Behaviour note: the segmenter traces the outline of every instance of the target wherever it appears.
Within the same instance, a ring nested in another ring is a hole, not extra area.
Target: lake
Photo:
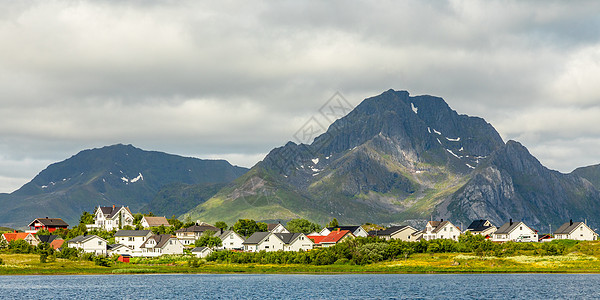
[[[249,275],[231,274],[215,275],[211,274],[185,275],[112,275],[50,276],[0,276],[0,297],[4,299],[35,299],[56,298],[71,299],[75,298],[86,299],[104,298],[129,299],[276,299],[412,299],[503,299],[507,298],[564,299],[600,298],[599,274],[437,274],[433,275],[391,274],[372,275],[366,274],[334,275]]]

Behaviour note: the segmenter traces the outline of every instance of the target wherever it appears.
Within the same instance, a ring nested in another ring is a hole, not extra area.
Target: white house
[[[142,252],[142,256],[146,256],[150,257],[159,256],[165,254],[183,254],[184,245],[175,237],[169,234],[165,234],[161,235],[154,235],[148,238],[141,246]]]
[[[128,255],[132,256],[132,251],[133,251],[130,247],[120,244],[112,244],[107,246],[107,252],[109,256],[114,255],[112,254],[124,255]]]
[[[314,245],[313,241],[308,238],[305,234],[301,233],[274,233],[274,235],[284,242],[282,251],[297,251],[301,250],[306,251],[313,249],[313,245]]]
[[[267,224],[267,231],[274,233],[290,233],[283,225],[279,223],[274,223],[276,224]]]
[[[232,230],[231,230],[223,232],[219,237],[220,238],[222,242],[222,246],[221,247],[222,249],[233,250],[243,250],[244,246],[243,245],[244,240],[245,242],[245,238],[234,231]]]
[[[97,255],[107,255],[107,248],[108,242],[104,239],[96,235],[89,235],[85,236],[81,235],[74,238],[67,242],[67,247],[81,249],[87,253],[94,253]]]
[[[132,250],[129,254],[133,256],[142,256],[142,250],[141,246],[149,237],[153,235],[152,231],[148,230],[119,230],[114,235],[116,243],[121,244],[128,247]]]
[[[513,222],[511,218],[510,221],[504,224],[499,228],[492,234],[492,241],[501,242],[511,241],[528,242],[538,242],[538,236],[537,232],[533,230],[522,222]]]
[[[264,250],[268,252],[282,250],[285,243],[278,237],[274,234],[270,232],[255,232],[243,242],[244,247],[244,251],[251,252],[258,252]]]
[[[200,225],[194,225],[187,228],[181,228],[175,232],[177,237],[181,242],[182,244],[186,246],[194,244],[196,240],[200,238],[205,231],[212,231],[219,235],[221,231],[221,229],[211,225],[202,222]]]
[[[140,222],[140,225],[144,228],[158,227],[163,226],[168,227],[172,226],[164,216],[163,217],[159,217],[143,216]]]
[[[94,216],[94,224],[86,225],[90,229],[102,229],[108,231],[115,229],[120,229],[126,226],[133,226],[133,222],[134,218],[131,212],[128,207],[122,206],[117,206],[113,205],[112,207],[105,207],[99,206],[96,210]]]
[[[384,230],[374,232],[375,236],[383,238],[387,240],[394,239],[398,239],[404,241],[415,241],[414,234],[418,230],[408,225],[402,226],[392,226]]]
[[[426,240],[441,239],[451,239],[457,241],[459,236],[461,233],[460,229],[448,221],[443,221],[443,219],[440,221],[429,221],[427,224],[424,232],[422,238]]]
[[[583,222],[574,222],[571,220],[564,224],[557,229],[554,233],[554,239],[564,239],[579,240],[592,241],[598,239],[598,234]]]
[[[497,230],[497,227],[492,224],[489,220],[485,220],[482,219],[478,220],[474,220],[464,232],[468,231],[472,234],[476,235],[489,236],[491,237],[493,233]]]
[[[199,258],[204,258],[211,254],[214,251],[208,247],[197,247],[193,249],[192,248],[191,253],[194,255]]]
[[[338,229],[342,231],[347,230],[351,232],[355,237],[368,237],[368,232],[361,226],[338,226],[336,227],[326,227],[322,229],[319,233],[320,235],[325,236],[329,235],[332,232],[338,230]]]

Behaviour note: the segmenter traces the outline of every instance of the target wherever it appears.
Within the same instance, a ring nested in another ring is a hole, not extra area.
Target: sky
[[[237,165],[251,167],[274,148],[285,144],[337,92],[352,105],[390,89],[410,91],[411,95],[427,94],[442,97],[458,113],[482,117],[497,129],[504,140],[514,139],[526,146],[546,167],[567,173],[578,167],[600,163],[600,29],[600,1],[178,1],[110,1],[0,0],[0,192],[13,192],[53,162],[62,161],[84,149],[122,143],[145,149],[201,158],[226,159]]]

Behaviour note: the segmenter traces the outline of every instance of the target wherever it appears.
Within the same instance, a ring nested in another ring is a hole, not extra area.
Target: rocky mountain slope
[[[22,228],[35,218],[48,216],[62,218],[71,225],[76,224],[82,211],[92,211],[97,205],[127,205],[135,212],[142,208],[157,209],[154,213],[174,214],[183,212],[212,196],[194,197],[200,194],[213,193],[224,184],[232,181],[245,173],[247,169],[233,166],[223,160],[204,160],[139,149],[132,146],[119,144],[98,149],[84,150],[68,159],[51,165],[41,172],[31,181],[13,193],[0,197],[0,224],[18,228]],[[161,203],[159,191],[169,188],[169,184],[195,185],[195,196],[187,197],[180,197],[179,206],[185,210],[174,211],[158,208],[169,205]]]
[[[500,225],[509,219],[523,220],[534,226],[559,225],[570,218],[592,220],[600,199],[594,179],[582,177],[583,170],[566,175],[547,169],[520,144],[513,141],[504,143],[495,129],[483,119],[459,114],[451,109],[442,98],[427,96],[411,97],[408,92],[389,90],[378,96],[366,99],[346,116],[334,122],[324,134],[316,138],[310,145],[289,143],[270,152],[265,159],[212,198],[182,216],[209,221],[222,220],[232,222],[243,216],[261,220],[287,219],[301,217],[323,223],[334,217],[344,223],[421,223],[432,218],[448,218],[458,224],[481,218],[487,218]]]

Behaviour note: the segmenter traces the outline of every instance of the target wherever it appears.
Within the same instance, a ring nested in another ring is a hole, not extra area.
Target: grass
[[[234,264],[207,262],[195,267],[188,266],[186,257],[174,258],[166,260],[147,260],[141,259],[129,264],[117,262],[111,267],[100,267],[89,261],[75,261],[59,259],[55,262],[43,264],[39,262],[39,256],[34,254],[0,254],[0,258],[4,260],[4,265],[0,265],[0,275],[52,275],[67,274],[71,275],[86,274],[140,274],[163,273],[236,273],[271,274],[332,274],[355,273],[531,273],[600,273],[600,260],[596,256],[579,253],[556,256],[537,256],[521,254],[514,256],[500,258],[492,257],[481,257],[470,254],[415,254],[406,260],[402,259],[362,266],[347,264],[341,264],[321,266],[294,264]]]

